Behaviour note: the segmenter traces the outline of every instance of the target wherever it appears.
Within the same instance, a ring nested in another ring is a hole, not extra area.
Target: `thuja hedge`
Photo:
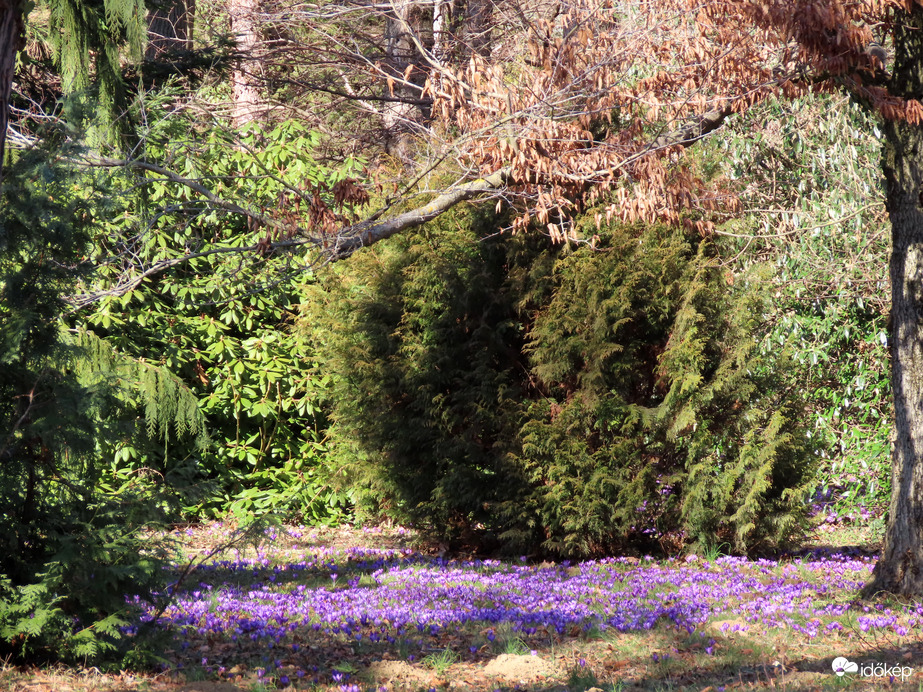
[[[768,306],[758,274],[734,278],[721,268],[714,243],[665,227],[612,227],[603,229],[597,247],[551,247],[541,235],[499,236],[492,218],[458,213],[418,233],[374,247],[337,266],[307,297],[302,323],[322,355],[321,368],[332,377],[330,454],[364,509],[410,522],[449,543],[535,554],[585,556],[626,549],[673,549],[689,544],[742,552],[777,548],[799,537],[806,522],[806,496],[812,487],[815,454],[802,426],[803,402],[785,380],[786,350],[763,339]]]

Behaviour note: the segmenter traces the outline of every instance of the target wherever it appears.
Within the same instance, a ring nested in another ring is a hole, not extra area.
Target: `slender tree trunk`
[[[451,0],[433,0],[433,20],[432,24],[433,38],[433,44],[432,53],[435,60],[443,65],[447,65],[449,54],[449,23],[452,6]]]
[[[259,40],[257,13],[259,9],[260,0],[228,0],[227,8],[230,19],[230,28],[237,45],[237,49],[241,57],[236,63],[231,75],[233,92],[232,123],[235,127],[240,127],[249,122],[258,119],[262,111],[261,100],[256,73],[260,67],[259,62],[255,55]]]
[[[163,0],[148,13],[148,43],[145,55],[146,60],[156,60],[167,54],[188,49],[192,40],[193,33],[195,6],[195,0]]]
[[[416,124],[426,119],[430,115],[414,101],[418,101],[429,69],[415,41],[422,41],[424,34],[422,22],[424,16],[423,5],[419,0],[390,0],[390,7],[385,20],[385,37],[386,69],[391,80],[386,88],[389,96],[406,100],[387,103],[383,110],[383,123],[385,134],[385,149],[389,154],[408,163],[413,157],[410,151],[412,136]]]
[[[0,181],[2,181],[2,166],[4,161],[6,136],[8,124],[9,102],[14,74],[16,54],[23,48],[24,44],[23,6],[21,0],[0,0]]]
[[[876,567],[872,581],[865,587],[865,596],[881,591],[907,595],[923,595],[923,125],[897,121],[886,121],[883,128],[885,137],[882,160],[886,183],[887,208],[892,226],[892,254],[890,264],[892,291],[891,337],[892,377],[896,428],[892,464],[892,494],[882,556]],[[897,12],[895,36],[895,58],[890,89],[892,94],[923,101],[923,8],[916,4],[911,12]]]

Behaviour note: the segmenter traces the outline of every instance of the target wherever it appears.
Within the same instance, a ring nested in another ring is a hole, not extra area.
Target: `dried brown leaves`
[[[905,3],[883,0],[856,2],[809,0],[662,0],[642,3],[614,0],[574,0],[560,15],[526,15],[519,50],[489,60],[476,53],[460,68],[443,67],[427,84],[427,94],[434,99],[433,113],[453,135],[459,159],[483,175],[510,165],[515,188],[528,209],[513,227],[525,228],[533,218],[557,240],[563,240],[567,217],[576,209],[608,198],[612,202],[597,218],[683,223],[707,234],[718,216],[736,211],[736,197],[718,181],[707,183],[683,167],[682,149],[696,138],[671,136],[706,112],[739,113],[773,94],[791,98],[808,89],[852,87],[889,118],[923,121],[923,106],[891,96],[885,88],[871,84],[882,67],[868,52],[872,25],[887,32],[890,10]]]

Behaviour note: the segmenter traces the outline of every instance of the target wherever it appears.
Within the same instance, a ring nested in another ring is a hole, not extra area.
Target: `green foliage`
[[[25,151],[7,171],[0,208],[0,320],[4,325],[0,355],[0,537],[0,652],[1,656],[96,659],[115,650],[128,596],[148,597],[163,578],[164,547],[139,532],[155,516],[129,488],[120,493],[106,492],[98,487],[105,468],[97,445],[110,425],[127,424],[138,416],[106,381],[105,371],[90,379],[77,374],[105,361],[106,352],[64,335],[61,322],[65,296],[72,292],[94,221],[88,197],[106,192],[67,165],[69,151],[53,148]],[[178,414],[168,424],[174,429],[194,423],[177,408],[160,408],[155,429],[166,430],[165,414]],[[134,369],[122,365],[121,373],[127,377]]]
[[[437,676],[443,677],[447,671],[459,658],[457,654],[450,648],[446,648],[441,651],[426,656],[422,661],[423,665],[434,670]]]
[[[291,333],[290,324],[304,286],[313,279],[298,253],[279,252],[264,257],[250,251],[239,254],[231,251],[264,240],[268,233],[241,218],[198,206],[192,192],[155,177],[128,179],[122,209],[110,215],[111,223],[99,234],[100,259],[113,251],[130,252],[143,264],[195,255],[170,271],[150,278],[126,295],[103,298],[87,319],[88,326],[117,350],[174,371],[196,393],[212,444],[204,449],[174,444],[170,461],[161,453],[126,443],[116,451],[113,475],[120,478],[149,467],[181,484],[189,497],[184,511],[188,517],[212,517],[230,512],[241,520],[269,511],[312,522],[335,520],[348,500],[345,494],[329,485],[324,463],[324,416],[316,404],[328,381],[313,370],[312,353],[304,339]],[[150,129],[143,133],[151,157],[169,159],[173,168],[191,177],[207,176],[214,191],[249,208],[288,208],[293,216],[308,208],[314,193],[330,200],[333,186],[356,172],[359,164],[349,160],[334,170],[315,163],[308,154],[318,143],[317,135],[289,121],[265,131],[255,126],[242,133],[243,147],[236,146],[229,133],[212,127],[197,133],[198,124],[181,114],[166,114],[160,108],[170,109],[168,94],[164,101],[147,103]],[[125,267],[115,263],[100,270],[94,290],[105,290],[119,281]],[[218,244],[224,251],[208,254]]]
[[[799,422],[802,402],[780,376],[789,363],[785,349],[764,340],[767,306],[762,277],[739,278],[731,286],[715,260],[715,246],[667,229],[607,228],[602,249],[547,249],[533,239],[490,240],[490,220],[458,217],[432,225],[425,234],[401,239],[354,258],[311,296],[304,319],[325,355],[324,367],[332,375],[331,452],[345,466],[355,459],[349,478],[375,508],[417,524],[444,539],[499,540],[507,549],[569,555],[597,555],[633,545],[730,544],[738,551],[778,547],[799,536],[806,521],[806,496],[813,487],[813,451]]]
[[[864,516],[884,508],[890,496],[890,436],[893,420],[887,340],[889,235],[878,161],[880,135],[873,117],[844,98],[819,96],[788,103],[769,103],[735,124],[730,134],[702,150],[702,156],[728,177],[746,182],[745,207],[762,210],[747,214],[726,229],[742,236],[731,249],[742,265],[760,257],[775,263],[771,342],[792,344],[794,357],[786,376],[806,393],[812,436],[822,455],[817,484],[819,500],[836,503],[841,513]]]
[[[111,346],[91,332],[77,331],[72,338],[81,356],[72,365],[73,370],[82,386],[94,388],[103,386],[122,391],[123,396],[138,397],[143,407],[148,437],[169,440],[171,429],[175,429],[178,436],[197,435],[203,432],[203,416],[198,407],[198,401],[178,378],[168,371],[124,356],[114,351]]]
[[[823,462],[818,479],[818,501],[835,503],[840,511],[857,517],[882,512],[890,500],[890,452],[893,421],[886,313],[866,304],[862,296],[845,294],[811,301],[792,301],[793,309],[781,317],[777,329],[791,334],[796,352],[797,373],[805,385],[814,419],[813,434],[822,451]]]
[[[123,504],[137,499],[125,496],[93,507],[87,522],[76,521],[74,507],[70,508],[72,524],[58,523],[59,533],[45,537],[45,545],[53,548],[26,585],[4,577],[0,578],[0,650],[17,657],[93,661],[110,658],[128,648],[123,633],[137,617],[136,607],[126,604],[126,597],[150,599],[152,593],[163,586],[163,576],[167,555],[163,550],[151,547],[151,538],[125,530]]]
[[[127,52],[134,60],[140,60],[145,39],[147,11],[143,0],[39,0],[38,5],[47,10],[49,19],[47,39],[51,42],[55,62],[61,76],[64,94],[81,97],[70,101],[74,126],[84,125],[84,118],[73,106],[92,104],[101,117],[102,129],[100,133],[102,141],[113,141],[115,134],[124,134],[129,131],[125,116],[130,101],[123,78],[121,61]]]
[[[581,251],[559,258],[552,277],[539,280],[537,287],[552,300],[538,307],[527,346],[533,370],[546,393],[523,428],[523,463],[539,491],[541,524],[552,529],[545,545],[559,552],[584,554],[604,552],[626,538],[639,542],[646,535],[675,545],[691,541],[703,545],[727,541],[738,551],[778,546],[799,535],[805,518],[804,497],[812,485],[810,451],[797,421],[799,402],[776,373],[785,368],[786,357],[760,340],[766,298],[757,291],[758,277],[728,286],[725,274],[718,270],[711,243],[695,243],[673,231],[614,229],[604,252]]]
[[[521,334],[511,297],[501,290],[504,280],[502,247],[492,242],[476,243],[472,231],[447,229],[459,215],[453,214],[430,233],[397,238],[388,247],[357,255],[325,279],[324,285],[311,287],[304,326],[322,359],[322,371],[331,375],[331,463],[350,472],[347,477],[354,493],[364,486],[360,499],[371,513],[384,511],[450,539],[475,540],[477,534],[502,530],[498,509],[501,503],[525,498],[526,482],[512,462],[522,404]]]

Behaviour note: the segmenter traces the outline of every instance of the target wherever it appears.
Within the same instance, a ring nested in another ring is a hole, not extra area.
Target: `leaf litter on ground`
[[[854,599],[875,564],[868,551],[824,548],[777,560],[691,555],[665,560],[624,557],[574,563],[531,563],[527,560],[452,559],[428,553],[414,532],[399,528],[329,529],[270,527],[263,542],[212,555],[178,583],[173,600],[154,624],[172,642],[163,652],[164,672],[144,682],[150,690],[235,689],[310,689],[346,692],[410,689],[529,690],[799,688],[876,684],[917,688],[923,678],[923,605],[889,600],[862,603]],[[178,529],[191,554],[208,555],[212,546],[231,535],[232,527],[214,525]],[[894,673],[876,681],[836,675],[831,664],[840,655],[852,661],[880,663],[879,672]],[[126,684],[116,689],[143,689]]]

